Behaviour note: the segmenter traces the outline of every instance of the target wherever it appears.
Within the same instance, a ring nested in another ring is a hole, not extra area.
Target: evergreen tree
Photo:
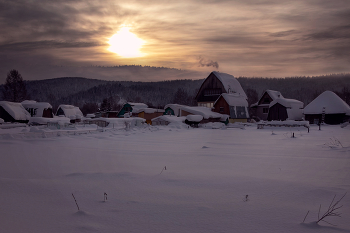
[[[16,70],[11,70],[7,75],[7,76],[3,91],[3,99],[8,101],[17,102],[21,102],[27,98],[27,93],[26,86],[20,73]]]

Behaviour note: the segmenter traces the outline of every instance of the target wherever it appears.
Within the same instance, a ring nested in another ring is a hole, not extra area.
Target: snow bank
[[[1,117],[0,120],[0,124],[4,123],[4,121]]]
[[[70,119],[66,117],[57,117],[53,118],[37,117],[31,117],[29,120],[28,124],[33,124],[46,125],[48,123],[57,123],[61,125],[68,124],[70,123]]]

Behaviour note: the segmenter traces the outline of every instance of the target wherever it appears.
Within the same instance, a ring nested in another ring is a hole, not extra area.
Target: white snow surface
[[[247,99],[247,97],[245,93],[238,80],[233,76],[229,74],[217,72],[218,71],[213,71],[213,72],[218,79],[220,80],[224,87],[227,93],[236,93],[243,96]]]
[[[91,232],[190,233],[197,232],[206,233],[229,232],[249,233],[254,232],[264,233],[279,232],[289,233],[332,232],[350,232],[350,126],[343,127],[324,125],[319,131],[317,126],[311,126],[309,134],[304,127],[288,128],[258,129],[253,124],[244,127],[223,129],[155,127],[144,125],[130,129],[110,129],[102,132],[85,130],[81,125],[70,133],[57,133],[41,127],[31,127],[11,129],[0,129],[0,220],[1,232],[46,232],[55,233],[68,232],[72,233]],[[344,206],[337,211],[343,213],[341,218],[331,217],[324,219],[337,226],[332,226],[323,222],[315,224],[320,206],[322,215],[334,196],[338,199],[347,192],[340,204]],[[78,212],[72,193],[80,209]],[[104,192],[108,198],[104,202]],[[307,219],[302,223],[308,211]]]
[[[183,106],[181,109],[194,115],[199,115],[203,116],[204,119],[215,118],[222,118],[223,116],[222,114],[218,113],[212,111],[211,108],[200,106],[193,106],[195,107],[189,106]]]
[[[23,107],[21,103],[18,103],[6,101],[0,101],[0,106],[1,106],[16,120],[29,120],[30,116],[31,117],[29,112]]]
[[[148,108],[148,105],[143,103],[136,103],[128,102],[132,107],[132,111],[133,113],[137,113],[142,112],[139,110],[143,109]]]
[[[345,102],[337,95],[334,92],[330,91],[325,91],[316,98],[311,102],[304,108],[304,114],[321,114],[323,113],[323,109],[325,106],[325,114],[330,114],[345,113],[346,115],[350,115],[350,106]]]

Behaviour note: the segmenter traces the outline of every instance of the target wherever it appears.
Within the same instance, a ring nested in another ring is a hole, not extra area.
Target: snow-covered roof
[[[135,113],[142,113],[140,112],[150,113],[163,112],[166,110],[162,109],[148,108],[141,108],[134,110],[134,108],[132,112]]]
[[[132,107],[132,112],[135,113],[139,113],[140,111],[140,109],[148,108],[148,105],[143,103],[136,103],[128,102],[128,105],[129,103]]]
[[[243,106],[248,107],[248,103],[246,98],[243,96],[236,93],[234,94],[222,93],[221,95],[225,100],[228,104],[230,106]],[[215,101],[214,106],[219,99],[219,98]]]
[[[175,115],[179,115],[180,111],[183,107],[187,107],[185,105],[175,104],[169,104],[165,105],[164,109],[171,108],[174,112]]]
[[[45,102],[38,102],[31,100],[26,100],[22,102],[21,103],[25,109],[32,109],[30,108],[37,109],[34,117],[42,117],[43,113],[44,110],[47,109],[51,108],[52,110],[52,106],[49,103]]]
[[[0,101],[0,106],[1,106],[16,120],[29,120],[30,116],[31,117],[29,112],[23,107],[21,103],[10,102],[6,101]]]
[[[83,114],[79,108],[75,106],[71,105],[59,105],[58,109],[60,109],[60,108],[64,111],[65,117],[67,117],[71,119],[75,119],[83,117]]]
[[[163,120],[171,123],[182,122],[184,122],[186,119],[186,117],[179,117],[171,115],[163,115],[152,119],[151,121],[159,120]]]
[[[203,120],[203,116],[201,115],[189,115],[187,117],[186,115],[186,119],[189,121],[194,122],[199,122]]]
[[[304,104],[303,102],[293,99],[288,99],[281,97],[283,98],[277,98],[272,101],[269,105],[269,107],[271,107],[277,103],[278,103],[288,108],[296,108],[300,109],[303,108]]]
[[[267,92],[272,99],[274,100],[278,98],[284,98],[280,92],[279,91],[269,90],[264,91]]]
[[[337,95],[334,92],[330,91],[326,91],[321,94],[304,108],[304,114],[322,114],[324,109],[325,114],[335,114],[344,113],[348,115],[350,115],[350,106],[345,102]]]
[[[218,71],[213,71],[212,73],[220,80],[224,87],[227,93],[237,93],[247,98],[247,97],[245,93],[238,80],[233,76],[229,74],[217,72]]]
[[[279,98],[280,98],[284,99],[283,95],[278,91],[270,90],[266,90],[259,99],[257,103],[251,104],[251,108],[252,107],[258,106],[258,105],[258,104],[265,94],[266,93],[271,97],[273,101]],[[265,106],[264,105],[268,106],[268,104],[261,104],[259,106]]]
[[[193,107],[188,106],[184,106],[180,109],[183,110],[194,115],[199,115],[203,116],[204,119],[215,118],[221,118],[222,116],[222,114],[218,113],[212,111],[211,108],[199,106]]]

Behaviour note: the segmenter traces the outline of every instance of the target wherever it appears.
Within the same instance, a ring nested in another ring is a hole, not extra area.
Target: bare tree
[[[18,71],[13,69],[7,74],[7,76],[3,91],[3,99],[9,101],[16,102],[20,102],[26,99],[27,95],[26,85],[25,84],[21,75]]]

